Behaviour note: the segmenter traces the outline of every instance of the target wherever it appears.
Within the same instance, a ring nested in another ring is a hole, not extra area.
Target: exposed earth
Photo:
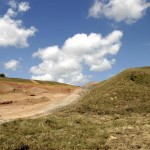
[[[41,84],[36,81],[32,80],[31,79],[31,83],[27,83],[23,82],[24,83],[18,82],[4,81],[0,81],[0,121],[1,123],[7,121],[18,118],[30,117],[34,117],[43,115],[48,114],[55,110],[64,106],[68,105],[78,99],[84,92],[83,88],[73,86],[60,84],[58,85]]]

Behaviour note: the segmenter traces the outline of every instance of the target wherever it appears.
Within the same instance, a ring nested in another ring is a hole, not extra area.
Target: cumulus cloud
[[[30,8],[29,3],[27,2],[21,2],[20,4],[19,2],[18,9],[20,12],[25,12],[29,10]]]
[[[12,9],[16,9],[17,8],[17,4],[14,0],[10,0],[8,3]]]
[[[12,59],[13,60],[11,60],[4,64],[5,69],[15,71],[20,68],[20,61]]]
[[[150,2],[148,2],[145,0],[107,0],[109,1],[103,0],[94,0],[94,4],[92,6],[89,10],[89,17],[100,18],[102,15],[108,18],[108,19],[112,19],[118,22],[124,21],[129,24],[136,22],[138,20],[143,17],[146,11],[150,6]]]
[[[117,54],[121,46],[121,42],[120,41],[123,35],[122,31],[116,30],[111,33],[105,37],[103,38],[101,34],[92,33],[88,35],[86,34],[77,34],[67,39],[61,48],[57,46],[52,46],[41,49],[40,48],[37,52],[33,53],[33,57],[41,59],[42,62],[38,65],[37,66],[33,66],[30,70],[32,74],[32,79],[45,80],[54,80],[59,82],[63,82],[73,84],[79,84],[87,82],[90,77],[89,75],[84,74],[85,70],[84,69],[86,65],[88,67],[90,71],[94,71],[99,72],[107,70],[112,68],[112,66],[115,62],[115,60],[116,59],[109,57]]]
[[[10,8],[7,10],[6,14],[5,14],[1,17],[0,18],[0,46],[3,47],[11,46],[20,47],[25,47],[29,46],[28,42],[28,38],[35,35],[36,30],[37,31],[35,27],[25,28],[23,25],[23,21],[19,19],[14,19],[20,11],[27,11],[29,8],[29,4],[25,2],[17,4],[16,2],[12,0],[9,3]],[[20,7],[22,8],[19,8]]]

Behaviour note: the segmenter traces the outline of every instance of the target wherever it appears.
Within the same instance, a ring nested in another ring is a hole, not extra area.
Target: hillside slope
[[[128,69],[115,76],[108,80],[102,82],[96,85],[96,88],[95,88],[88,93],[83,99],[75,108],[77,112],[82,113],[86,113],[105,114],[121,114],[119,115],[134,113],[150,113],[150,67],[144,67],[142,68]]]
[[[70,150],[74,149],[79,150],[89,149],[94,150],[113,150],[117,149],[124,150],[135,150],[139,149],[148,150],[150,149],[150,83],[150,67],[145,67],[141,68],[128,69],[124,71],[110,79],[95,85],[95,88],[90,91],[77,103],[62,110],[60,110],[46,117],[39,118],[32,120],[31,119],[25,120],[17,120],[13,122],[6,123],[0,126],[0,149],[14,149],[19,150],[24,149],[41,150],[57,150],[59,149]]]
[[[66,103],[70,101],[65,100],[65,98],[71,95],[77,88],[77,87],[65,84],[62,84],[55,82],[38,81],[34,80],[17,79],[7,78],[0,78],[0,122],[18,118],[28,117],[35,116],[42,114],[47,111],[47,112],[63,105],[68,104]],[[49,109],[46,108],[49,106]]]

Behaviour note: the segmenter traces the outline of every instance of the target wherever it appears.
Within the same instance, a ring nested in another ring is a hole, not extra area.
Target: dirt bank
[[[21,118],[37,116],[45,115],[50,113],[59,108],[66,106],[79,99],[79,97],[83,94],[84,90],[82,88],[78,87],[62,85],[51,85],[53,86],[47,85],[42,85],[34,83],[30,84],[12,83],[7,83],[1,82],[0,95],[0,120],[1,124],[2,122],[14,119]]]

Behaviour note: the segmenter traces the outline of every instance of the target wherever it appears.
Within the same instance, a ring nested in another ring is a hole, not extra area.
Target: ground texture
[[[80,97],[81,93],[83,93],[83,91],[81,88],[68,85],[57,85],[41,84],[36,81],[31,80],[31,83],[21,82],[14,82],[2,80],[0,82],[0,122],[16,119],[16,118],[33,117],[44,115],[50,113],[56,109],[63,107],[70,104],[71,103]]]
[[[150,150],[150,67],[144,67],[142,68],[128,69],[108,80],[98,83],[94,83],[91,88],[89,84],[83,87],[85,89],[89,89],[84,96],[83,93],[79,93],[82,97],[78,101],[78,102],[60,109],[56,109],[52,114],[32,119],[20,119],[5,123],[0,126],[0,149],[5,150],[78,150]],[[75,88],[73,93],[78,93],[78,89]],[[72,100],[72,96],[67,99]]]

